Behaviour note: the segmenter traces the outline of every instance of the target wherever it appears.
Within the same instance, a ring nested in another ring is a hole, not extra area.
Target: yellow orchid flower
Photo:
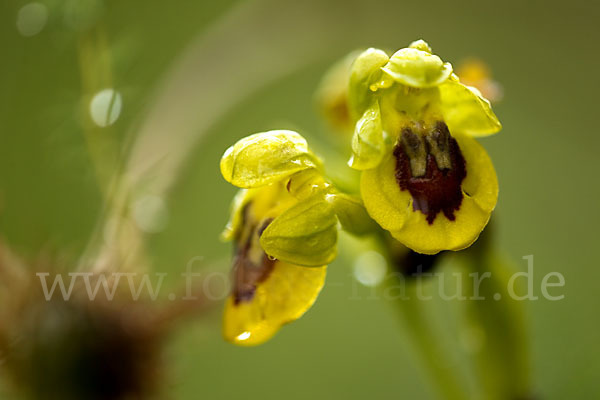
[[[463,85],[452,71],[452,66],[433,54],[428,44],[420,40],[388,57],[384,51],[370,48],[358,56],[352,67],[349,89],[350,112],[356,122],[352,145],[353,155],[348,165],[361,171],[361,194],[368,213],[381,227],[389,231],[393,237],[416,252],[431,254],[444,250],[461,250],[474,242],[487,223],[497,201],[498,185],[495,170],[485,150],[473,138],[492,134],[500,130],[501,126],[488,101],[474,88]]]
[[[312,306],[324,284],[327,264],[336,257],[336,248],[338,219],[335,213],[335,202],[330,201],[330,188],[319,172],[319,161],[309,149],[305,140],[299,134],[289,131],[273,131],[252,135],[241,140],[226,151],[221,161],[221,171],[226,180],[242,189],[234,199],[231,219],[223,235],[225,239],[234,241],[233,284],[232,293],[225,305],[223,331],[226,340],[239,345],[258,345],[270,339],[284,324],[299,318]]]

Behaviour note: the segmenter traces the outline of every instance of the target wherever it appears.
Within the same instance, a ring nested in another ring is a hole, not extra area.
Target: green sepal
[[[444,62],[437,56],[426,51],[415,48],[404,48],[399,50],[391,57],[389,62],[381,69],[398,83],[417,88],[424,88],[436,86],[448,79],[452,73],[452,67],[450,63]]]
[[[306,140],[296,132],[284,130],[275,130],[251,135],[240,140],[225,152],[220,163],[221,172],[225,180],[240,188],[253,188],[263,186],[283,179],[297,172],[305,169],[318,167],[320,163],[316,156],[309,150]]]
[[[359,170],[364,170],[376,167],[381,161],[386,153],[386,143],[382,123],[379,102],[375,101],[369,108],[367,108],[361,118],[357,121],[352,141],[352,157],[348,163],[350,167]]]
[[[321,196],[316,196],[300,202],[288,209],[272,221],[263,232],[260,239],[260,243],[264,251],[271,257],[294,264],[312,267],[325,265],[334,260],[337,254],[337,231],[338,220],[332,206]]]
[[[332,206],[343,229],[348,232],[356,236],[361,236],[375,232],[380,229],[378,225],[368,214],[361,199],[358,197],[340,193],[335,193],[327,195],[326,199]]]
[[[352,65],[350,77],[348,101],[352,119],[356,121],[360,118],[368,107],[372,104],[375,94],[371,86],[376,82],[380,80],[383,74],[381,68],[388,63],[389,59],[388,55],[383,51],[378,49],[370,48],[359,55],[355,60]]]
[[[439,86],[441,106],[443,117],[451,132],[462,133],[472,136],[477,137],[490,135],[497,132],[501,129],[501,125],[498,119],[494,113],[488,100],[484,98],[476,88],[466,86],[455,80],[450,80]]]
[[[427,42],[421,39],[414,41],[409,45],[409,48],[411,48],[424,51],[428,53],[432,54],[433,52],[431,48]]]
[[[303,200],[316,195],[324,196],[329,189],[330,185],[325,180],[319,170],[311,168],[299,172],[289,177],[287,183],[285,185],[288,193],[298,200]]]

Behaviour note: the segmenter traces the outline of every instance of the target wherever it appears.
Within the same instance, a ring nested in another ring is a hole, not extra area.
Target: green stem
[[[474,248],[460,257],[470,273],[482,278],[478,295],[479,300],[468,300],[465,306],[465,325],[477,333],[479,345],[472,352],[479,389],[478,398],[488,400],[505,400],[524,399],[530,397],[530,368],[525,317],[521,303],[511,298],[508,292],[508,282],[513,271],[512,265],[502,257],[487,243],[482,243],[481,248]],[[466,287],[475,288],[472,279]],[[470,299],[475,294],[471,293]]]
[[[456,374],[454,369],[449,366],[451,357],[440,345],[440,341],[435,332],[435,327],[427,320],[425,311],[422,302],[413,290],[416,286],[402,282],[403,277],[395,275],[392,279],[385,280],[388,285],[392,282],[402,284],[407,290],[406,296],[397,300],[395,305],[406,331],[410,336],[416,352],[420,355],[424,368],[428,371],[441,398],[448,400],[464,400],[470,397],[465,389],[466,385],[460,383],[465,381]]]

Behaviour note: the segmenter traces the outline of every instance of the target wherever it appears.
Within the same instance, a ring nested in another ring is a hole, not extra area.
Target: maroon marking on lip
[[[261,262],[257,264],[250,259],[249,254],[252,244],[256,242],[253,237],[255,235],[260,236],[264,230],[272,220],[270,219],[264,221],[260,227],[254,227],[251,234],[241,246],[236,246],[233,267],[233,290],[234,304],[237,305],[241,302],[251,301],[253,299],[257,285],[267,279],[274,267],[276,260],[270,258],[263,252]],[[247,214],[245,211],[243,223],[247,223]]]
[[[401,190],[408,190],[413,199],[413,210],[420,211],[427,216],[427,221],[431,226],[439,212],[443,212],[446,217],[451,221],[455,220],[454,212],[460,209],[463,197],[461,186],[462,182],[466,176],[465,160],[455,139],[448,135],[448,144],[447,153],[450,159],[451,168],[439,169],[434,156],[429,150],[426,159],[426,171],[423,176],[413,177],[410,165],[410,160],[400,139],[393,152],[396,162],[396,172],[395,176]],[[446,124],[438,123],[436,130],[443,129],[447,130]]]

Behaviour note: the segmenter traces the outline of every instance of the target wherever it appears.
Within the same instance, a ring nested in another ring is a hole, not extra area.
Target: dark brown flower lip
[[[236,244],[232,271],[233,277],[233,284],[232,293],[235,306],[243,302],[250,302],[254,297],[258,284],[265,281],[271,273],[275,265],[276,260],[269,258],[265,252],[261,249],[261,256],[259,260],[253,260],[251,254],[254,246],[260,246],[259,239],[262,233],[272,221],[272,219],[265,219],[260,225],[252,224],[251,211],[251,204],[248,204],[244,210],[243,219],[242,223],[250,232],[244,242]]]
[[[257,285],[267,279],[274,267],[276,260],[271,259],[265,254],[263,255],[262,262],[258,264],[253,263],[246,255],[244,251],[237,255],[234,264],[233,270],[234,278],[233,292],[234,300],[234,304],[238,305],[242,302],[248,302],[253,299],[256,291]]]
[[[395,176],[401,190],[408,190],[413,200],[413,210],[421,212],[427,216],[427,221],[431,226],[440,211],[451,221],[455,221],[455,211],[459,210],[462,202],[463,196],[461,185],[466,176],[466,167],[465,162],[457,142],[451,135],[444,121],[437,121],[429,131],[421,132],[415,132],[409,126],[403,129],[400,139],[396,145],[393,154],[396,160]]]

